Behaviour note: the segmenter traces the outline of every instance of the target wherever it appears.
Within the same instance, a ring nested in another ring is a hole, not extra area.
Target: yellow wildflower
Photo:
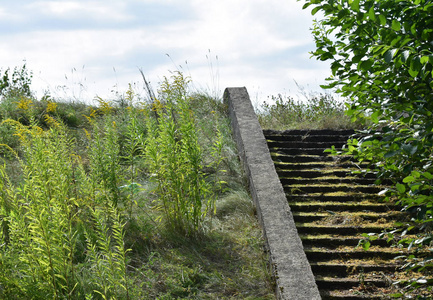
[[[156,98],[152,104],[152,110],[155,111],[159,111],[163,109],[164,105],[157,99]]]
[[[99,103],[99,110],[104,114],[109,114],[113,109],[113,108],[110,104],[110,102],[103,100],[101,97],[97,96],[96,99]]]
[[[55,112],[57,107],[57,103],[51,101],[47,101],[47,106],[46,110],[48,113],[51,112]]]
[[[91,140],[91,135],[84,127],[83,129],[84,130],[86,137],[89,139],[87,140]]]
[[[50,115],[46,114],[45,117],[45,121],[46,119],[47,124],[53,127],[59,127],[60,125],[60,123],[52,117]],[[48,112],[48,109],[47,110]]]
[[[17,103],[17,107],[18,109],[27,110],[31,107],[32,103],[33,103],[31,99],[25,97],[21,97],[20,101],[18,102]]]

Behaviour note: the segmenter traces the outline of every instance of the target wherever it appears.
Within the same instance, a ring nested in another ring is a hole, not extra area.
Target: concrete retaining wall
[[[250,191],[256,206],[258,216],[265,236],[270,257],[270,261],[276,281],[276,294],[279,299],[285,299],[308,300],[321,299],[314,277],[302,246],[289,206],[269,152],[265,138],[256,116],[248,94],[246,88],[227,88],[224,93],[224,101],[228,105],[234,136],[243,165],[248,178]]]

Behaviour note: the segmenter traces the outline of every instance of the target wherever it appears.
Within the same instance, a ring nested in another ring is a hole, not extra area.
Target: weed
[[[313,95],[306,96],[306,101],[296,100],[291,97],[283,97],[282,95],[272,96],[270,101],[263,103],[256,111],[261,126],[266,129],[282,130],[293,129],[350,129],[361,128],[365,125],[360,122],[353,123],[350,117],[345,114],[347,109],[344,102],[337,101],[332,95],[326,94]]]
[[[196,123],[194,115],[188,104],[188,98],[186,93],[187,82],[180,73],[173,77],[173,82],[169,83],[167,77],[162,85],[160,93],[165,101],[158,101],[154,108],[157,114],[158,118],[148,121],[148,136],[146,140],[146,158],[148,162],[148,169],[157,184],[155,191],[159,198],[157,204],[165,216],[165,220],[173,230],[189,236],[195,235],[202,228],[202,224],[206,216],[213,208],[213,200],[209,192],[209,188],[202,172],[203,167],[201,146],[199,147]]]
[[[257,225],[251,200],[243,187],[243,180],[224,106],[218,99],[188,92],[186,79],[179,73],[161,85],[159,96],[150,104],[141,103],[130,87],[121,103],[99,99],[97,107],[76,102],[70,103],[56,101],[47,94],[43,99],[3,97],[0,107],[2,121],[0,131],[9,134],[1,137],[0,196],[0,299],[156,299],[191,298],[204,299],[227,298],[273,299],[260,229]]]

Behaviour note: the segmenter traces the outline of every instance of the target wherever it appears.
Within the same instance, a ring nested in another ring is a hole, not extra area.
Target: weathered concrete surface
[[[224,101],[228,106],[234,135],[237,143],[239,154],[249,181],[250,191],[253,198],[266,240],[272,266],[276,281],[276,294],[279,299],[310,300],[321,299],[316,283],[296,228],[295,223],[268,149],[266,141],[254,111],[246,88],[227,88],[224,93]]]

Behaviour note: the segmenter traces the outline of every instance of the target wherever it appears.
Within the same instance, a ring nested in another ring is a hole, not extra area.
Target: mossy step
[[[364,259],[369,260],[373,259],[384,260],[393,260],[399,256],[403,254],[398,251],[390,251],[390,249],[384,247],[380,250],[376,248],[375,250],[365,251],[361,249],[357,248],[354,250],[335,250],[327,248],[319,249],[308,249],[307,246],[304,250],[310,263],[316,261],[330,260],[337,259],[345,260],[354,259]]]
[[[318,211],[330,211],[334,212],[349,211],[354,211],[375,212],[385,212],[389,211],[389,206],[384,204],[367,204],[345,203],[326,202],[320,203],[309,203],[289,202],[289,205],[292,211],[301,211],[305,212]]]
[[[287,170],[288,171],[302,170],[309,171],[313,171],[327,173],[338,171],[346,172],[347,175],[350,175],[354,171],[359,170],[359,167],[365,168],[368,166],[357,166],[351,163],[344,163],[338,164],[332,163],[326,164],[328,163],[314,163],[316,162],[308,163],[294,163],[274,162],[276,168],[283,171]]]
[[[354,290],[350,290],[346,291],[338,290],[333,291],[327,290],[323,290],[323,288],[320,292],[321,299],[324,300],[377,300],[390,299],[384,295],[380,293],[373,294],[369,293],[366,293],[361,290],[362,291]]]
[[[360,235],[356,236],[349,237],[351,236],[343,236],[339,235],[339,236],[328,234],[329,235],[300,234],[300,237],[304,246],[309,247],[324,247],[328,248],[333,249],[343,246],[347,246],[356,247],[359,243],[362,236]],[[378,246],[385,247],[389,245],[386,239],[378,239],[374,241],[373,240],[372,245]]]
[[[333,176],[336,177],[348,177],[352,176],[349,170],[320,170],[322,171],[314,170],[299,170],[291,171],[276,167],[276,170],[280,178],[316,178]],[[373,173],[366,173],[361,177],[366,178],[376,178],[376,175]]]
[[[336,148],[342,148],[346,143],[346,141],[332,141],[334,140],[323,142],[313,141],[309,142],[303,141],[271,141],[267,141],[268,146],[270,149],[277,148],[297,148],[322,149],[326,149],[330,148],[334,146]]]
[[[275,167],[281,170],[310,170],[324,172],[322,171],[329,172],[339,169],[349,174],[349,172],[359,170],[359,167],[363,168],[367,168],[367,164],[361,165],[356,165],[352,163],[340,163],[338,164],[333,162],[327,163],[293,163],[275,162],[274,160]]]
[[[301,185],[283,185],[284,190],[286,193],[293,194],[317,193],[326,193],[347,192],[353,192],[366,193],[370,194],[379,193],[383,188],[376,186],[360,185],[338,184],[333,185],[311,185],[307,186]]]
[[[340,202],[345,203],[352,202],[356,202],[358,203],[368,201],[377,204],[386,204],[387,206],[394,207],[394,205],[386,202],[380,202],[384,197],[376,194],[354,193],[345,193],[336,195],[334,194],[324,194],[316,194],[315,195],[309,194],[297,195],[285,194],[290,203],[295,202]]]
[[[273,148],[269,148],[270,152],[277,152],[289,155],[314,155],[325,156],[330,155],[326,152],[323,151],[327,148],[289,148],[279,147],[275,147]],[[340,149],[335,149],[338,150],[342,150]]]
[[[263,132],[265,136],[270,135],[290,136],[297,135],[301,136],[312,135],[316,135],[320,136],[325,135],[340,135],[349,136],[355,133],[355,131],[351,129],[345,130],[332,129],[314,130],[300,130],[296,129],[292,130],[287,130],[279,131],[281,130],[264,129]]]
[[[368,218],[363,218],[358,214],[350,212],[342,211],[344,212],[335,213],[335,215],[329,215],[325,217],[320,216],[316,215],[294,215],[295,222],[300,223],[310,223],[315,222],[319,224],[323,224],[327,222],[331,224],[352,224],[355,222],[365,222],[365,224],[380,223],[380,224],[384,223],[388,223],[393,224],[396,222],[396,218],[385,217],[381,217],[381,214],[374,217],[368,216]]]
[[[308,134],[302,135],[295,135],[289,134],[291,135],[269,134],[265,134],[265,136],[266,140],[278,142],[279,141],[284,141],[309,142],[325,142],[332,141],[343,142],[347,142],[347,140],[351,137],[348,135],[329,135],[331,134],[323,135],[313,135],[306,133]]]
[[[321,184],[333,184],[331,185],[339,184],[343,184],[366,185],[371,185],[375,183],[376,179],[372,178],[368,178],[346,177],[324,177],[326,178],[314,179],[292,178],[281,178],[280,180],[283,185],[309,185],[316,184],[314,185]]]
[[[287,155],[283,153],[277,152],[271,152],[271,155],[274,161],[284,162],[289,163],[297,163],[320,162],[325,162],[336,163],[341,162],[354,161],[352,157],[350,156],[328,156],[306,155]]]
[[[394,263],[384,264],[369,264],[361,263],[357,264],[337,263],[332,263],[314,262],[310,263],[313,273],[317,275],[330,275],[333,273],[338,274],[338,276],[346,276],[359,273],[384,272],[384,273],[395,272],[400,266]]]
[[[407,218],[407,214],[401,213],[395,214],[391,213],[378,213],[374,212],[370,213],[360,212],[354,212],[344,211],[336,212],[328,211],[323,213],[315,212],[292,212],[295,221],[297,222],[308,223],[325,219],[330,220],[335,219],[338,221],[337,219],[349,218],[362,220],[364,222],[374,222],[381,221],[388,222],[396,220],[402,220]]]
[[[297,230],[301,234],[331,234],[348,235],[346,236],[353,235],[358,235],[364,233],[381,233],[384,229],[389,228],[393,224],[383,224],[383,226],[364,224],[356,225],[322,225],[311,223],[296,223]]]
[[[326,289],[330,290],[335,289],[348,289],[358,287],[361,283],[360,278],[340,278],[330,277],[316,276],[316,283],[319,289]],[[390,282],[378,276],[378,278],[372,279],[363,279],[362,284],[371,286],[382,287],[386,287],[390,285]],[[367,298],[370,299],[372,298]]]

